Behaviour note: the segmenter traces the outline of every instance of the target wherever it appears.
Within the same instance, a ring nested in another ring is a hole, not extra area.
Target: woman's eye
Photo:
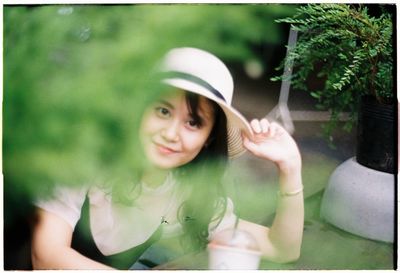
[[[167,109],[163,107],[156,107],[156,112],[159,116],[166,117],[170,115],[170,111]]]
[[[198,121],[194,120],[190,120],[189,119],[188,124],[190,127],[199,128],[201,127],[201,125]]]

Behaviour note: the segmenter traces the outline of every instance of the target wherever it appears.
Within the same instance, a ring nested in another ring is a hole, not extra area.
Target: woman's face
[[[158,168],[165,169],[170,169],[178,167],[190,162],[197,156],[207,141],[214,124],[215,120],[214,110],[210,102],[204,97],[199,96],[199,105],[197,113],[201,120],[200,122],[196,122],[189,110],[185,93],[185,91],[177,90],[167,95],[154,103],[149,107],[145,111],[140,129],[140,141],[146,156],[150,163]]]

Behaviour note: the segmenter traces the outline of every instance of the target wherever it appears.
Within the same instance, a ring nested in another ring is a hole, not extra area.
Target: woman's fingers
[[[245,136],[243,136],[243,144],[246,149],[250,151],[255,155],[258,156],[260,154],[259,150],[259,146],[255,143],[249,139]]]
[[[279,129],[279,125],[276,123],[271,123],[270,130],[270,137],[273,137],[277,136]]]
[[[261,126],[262,133],[266,133],[264,134],[268,133],[270,125],[269,121],[267,119],[263,118],[259,123],[260,123],[260,128]]]
[[[277,123],[273,122],[270,122],[266,119],[264,118],[260,120],[256,119],[253,119],[250,124],[255,134],[255,136],[254,140],[257,141],[259,137],[265,137],[272,138],[278,136],[282,134],[284,129]]]
[[[250,124],[255,134],[262,134],[266,135],[269,134],[274,133],[274,132],[276,128],[273,126],[271,126],[275,123],[271,123],[266,119],[264,118],[260,120],[256,119],[253,119]]]
[[[262,119],[260,120],[251,120],[251,126],[254,133],[252,137],[248,137],[242,134],[243,140],[243,144],[246,149],[256,156],[275,162],[285,162],[292,159],[292,155],[298,156],[298,150],[295,143],[291,137],[283,127],[278,123],[274,122],[270,122],[266,119]]]
[[[262,133],[262,130],[261,125],[259,121],[260,120],[254,119],[250,122],[250,124],[253,130],[256,134]]]
[[[260,120],[256,119],[253,119],[250,124],[253,130],[256,134],[264,134],[268,133],[270,125],[269,121],[266,119],[264,118]]]

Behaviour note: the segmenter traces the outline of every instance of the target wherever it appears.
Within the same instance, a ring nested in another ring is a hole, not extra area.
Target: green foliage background
[[[393,20],[395,6],[388,4],[365,5],[361,4],[338,4],[324,3],[303,5],[299,7],[295,15],[287,18],[277,20],[277,22],[291,24],[292,28],[299,32],[299,38],[296,45],[285,59],[281,66],[286,62],[294,62],[294,71],[290,79],[294,89],[306,91],[317,100],[316,108],[322,110],[330,110],[332,114],[330,122],[324,125],[324,134],[329,137],[338,123],[340,112],[349,112],[350,120],[344,124],[343,129],[349,132],[357,119],[360,97],[367,95],[372,96],[380,102],[389,104],[393,102],[394,93],[393,84],[394,73],[393,66]],[[310,79],[316,79],[321,79],[324,85],[319,88],[310,88]],[[282,76],[278,76],[271,80],[282,80]]]
[[[274,23],[275,19],[294,14],[295,6],[270,4],[258,5],[198,5],[194,4],[168,5],[59,5],[29,6],[4,6],[3,25],[4,29],[3,74],[4,78],[3,99],[3,171],[4,175],[5,229],[11,229],[21,215],[26,215],[30,200],[38,195],[45,195],[56,182],[77,185],[90,182],[93,177],[102,173],[123,173],[131,170],[135,161],[136,136],[134,132],[139,120],[138,114],[157,87],[148,81],[148,75],[161,55],[169,48],[183,46],[199,47],[212,52],[228,63],[242,63],[250,58],[265,62],[255,49],[267,45],[285,45],[287,37],[281,25]]]

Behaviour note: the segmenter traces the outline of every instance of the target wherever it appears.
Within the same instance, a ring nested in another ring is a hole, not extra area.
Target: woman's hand
[[[251,125],[254,136],[250,139],[243,135],[243,144],[245,148],[258,157],[270,160],[277,164],[280,171],[287,172],[301,169],[301,157],[297,146],[295,142],[288,132],[278,124],[274,122],[269,122],[266,118],[259,120],[255,119],[251,121],[250,125]]]

